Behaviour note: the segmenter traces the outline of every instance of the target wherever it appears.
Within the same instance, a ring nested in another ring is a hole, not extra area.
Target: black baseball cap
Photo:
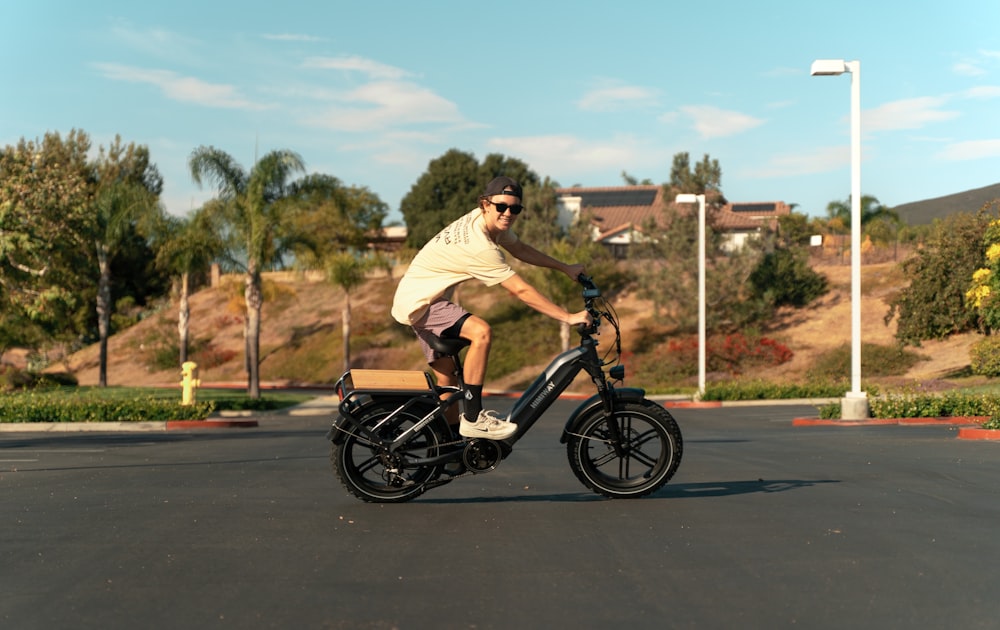
[[[506,176],[499,176],[488,182],[483,197],[490,197],[496,195],[509,194],[522,199],[522,189],[516,180]]]

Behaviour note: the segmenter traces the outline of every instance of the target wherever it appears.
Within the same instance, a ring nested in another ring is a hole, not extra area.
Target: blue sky
[[[668,180],[673,155],[687,151],[695,161],[706,153],[721,163],[723,191],[731,201],[786,201],[809,215],[824,216],[827,202],[849,198],[850,76],[810,77],[814,58],[860,60],[863,143],[862,191],[891,206],[1000,183],[1000,3],[985,0],[893,3],[841,1],[591,2],[326,1],[174,0],[167,2],[0,0],[0,146],[76,128],[89,132],[95,144],[106,145],[119,133],[124,141],[147,145],[165,180],[164,203],[170,212],[183,215],[213,195],[192,183],[186,159],[198,145],[218,146],[249,168],[255,156],[277,148],[298,151],[310,172],[329,173],[347,184],[367,186],[391,207],[390,220],[399,220],[398,205],[432,160],[453,147],[482,158],[494,152],[524,160],[533,170],[564,185],[621,186],[622,172],[658,183]]]

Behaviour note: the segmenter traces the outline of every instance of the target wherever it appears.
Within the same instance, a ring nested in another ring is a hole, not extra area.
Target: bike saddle
[[[457,355],[461,349],[471,344],[470,340],[462,338],[443,338],[432,335],[428,335],[428,343],[433,350],[446,355]]]

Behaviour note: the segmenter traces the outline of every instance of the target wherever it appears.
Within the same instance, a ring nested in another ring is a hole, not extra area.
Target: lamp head
[[[841,59],[822,59],[813,61],[811,68],[811,76],[831,76],[843,74],[849,70],[845,61]]]

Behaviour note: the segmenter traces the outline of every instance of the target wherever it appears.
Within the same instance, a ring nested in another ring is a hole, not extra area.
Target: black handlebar
[[[593,322],[590,326],[578,325],[580,335],[595,334],[599,327],[602,314],[594,305],[594,301],[602,296],[600,291],[591,278],[581,273],[576,279],[583,287],[583,296],[586,309],[591,316]]]
[[[583,296],[585,300],[591,300],[601,296],[600,291],[591,278],[581,273],[577,278],[577,281],[584,287]]]

